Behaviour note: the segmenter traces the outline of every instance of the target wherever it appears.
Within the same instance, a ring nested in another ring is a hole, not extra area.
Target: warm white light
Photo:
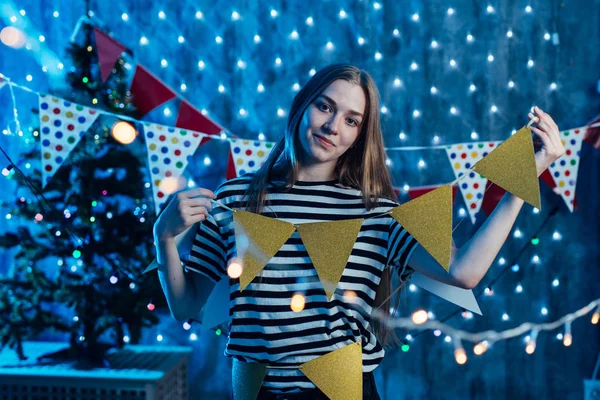
[[[527,7],[526,5],[525,12],[527,13],[531,13],[532,11],[532,7],[528,5]]]
[[[33,78],[32,75],[29,74],[26,76],[26,80],[29,82],[31,82]]]
[[[362,46],[365,43],[365,39],[363,37],[359,37],[357,40],[358,44]]]
[[[123,13],[122,16],[121,15],[123,21],[128,21],[129,18],[127,14],[125,13]]]
[[[553,288],[554,287],[558,287],[560,282],[559,281],[558,279],[554,279],[552,283]]]
[[[529,59],[527,64],[528,68],[532,68],[534,65],[534,61],[531,59]]]
[[[543,315],[547,315],[548,313],[548,309],[545,307],[544,306],[541,310],[541,314]]]
[[[274,18],[278,16],[278,12],[276,10],[272,9],[270,12],[271,17]]]
[[[242,116],[246,116],[247,115],[247,111],[243,108],[240,108],[239,110],[239,114]]]
[[[435,49],[436,48],[438,47],[438,42],[435,40],[433,40],[430,45],[431,47]]]
[[[449,63],[451,67],[455,67],[457,63],[456,62],[453,58]]]
[[[203,19],[203,13],[200,11],[196,11],[195,16],[196,19]]]
[[[448,8],[447,13],[449,16],[453,15],[455,11],[454,10],[453,8]]]
[[[401,79],[397,78],[395,78],[394,81],[394,85],[395,87],[399,87],[402,86],[402,82]]]
[[[312,76],[314,76],[316,74],[316,70],[313,68],[311,68],[310,72],[309,70],[309,75]]]
[[[300,84],[296,82],[296,83],[293,84],[292,89],[294,91],[299,91],[300,89]]]
[[[414,71],[418,69],[418,65],[417,63],[413,61],[411,64],[410,69]]]
[[[242,60],[238,60],[237,64],[238,68],[243,69],[246,67],[246,63]]]
[[[161,61],[161,65],[164,69],[165,68],[168,66],[168,63],[166,59],[162,59]]]
[[[458,111],[457,112],[456,106],[455,108],[454,106],[450,108],[450,112],[452,115],[456,115]]]
[[[53,17],[57,18],[59,17],[59,13],[58,11],[54,11],[53,13]]]
[[[295,40],[298,39],[299,35],[297,31],[295,30],[290,33],[290,38]]]
[[[187,85],[184,83],[183,82],[180,86],[181,91],[185,92],[187,89]]]
[[[218,91],[221,93],[224,93],[225,92],[225,88],[221,83],[218,87]]]
[[[166,17],[166,13],[165,15],[164,11],[159,11],[158,16],[161,19],[165,19]]]
[[[241,276],[243,269],[241,262],[236,261],[232,261],[227,268],[227,273],[230,278],[235,279],[239,278]]]
[[[553,81],[550,85],[550,89],[552,90],[556,90],[557,88],[557,84],[554,82]]]
[[[493,62],[494,60],[494,56],[491,54],[489,54],[487,60],[488,58],[488,62]]]
[[[396,28],[395,28],[392,33],[393,33],[393,36],[398,37],[400,36],[400,33],[398,29]]]
[[[278,56],[275,60],[275,65],[277,66],[281,66],[282,62],[281,58],[279,57]]]
[[[515,84],[512,80],[510,82],[509,80],[508,87],[510,88],[514,88]]]
[[[480,137],[478,136],[477,132],[473,131],[472,133],[471,131],[471,139],[476,140]]]
[[[427,322],[428,318],[428,314],[425,310],[421,309],[416,311],[412,314],[412,320],[415,324],[419,325],[424,323]]]
[[[253,39],[255,43],[259,43],[261,41],[261,37],[257,34],[255,34]]]
[[[473,42],[474,38],[472,35],[473,34],[468,34],[466,38],[467,42]]]
[[[426,162],[425,164],[424,160],[420,159],[422,160],[419,160],[418,164],[419,168],[424,168],[426,166]]]
[[[137,133],[135,129],[132,125],[127,122],[119,121],[113,125],[111,132],[114,139],[122,144],[129,144],[135,140]]]
[[[413,118],[419,118],[421,114],[419,110],[414,110],[413,113]]]
[[[517,228],[514,233],[514,237],[519,238],[523,235],[522,234],[521,231]]]
[[[26,38],[24,33],[20,30],[12,26],[8,26],[3,28],[0,32],[0,41],[7,46],[17,49],[22,48],[26,43]]]
[[[260,132],[262,133],[259,133],[258,138],[259,140],[263,141],[265,140],[265,136],[264,133]]]
[[[386,106],[382,106],[380,110],[380,111],[382,114],[386,114],[388,110]]]
[[[157,335],[156,339],[158,340],[156,341],[160,341],[159,342],[163,340],[163,336],[159,334],[160,335]]]
[[[171,115],[171,112],[169,108],[167,108],[169,107],[165,108],[163,112],[164,112],[164,115],[168,117],[169,116]]]
[[[345,19],[347,16],[347,12],[346,14],[345,10],[341,9],[339,12],[339,18],[341,19]]]
[[[513,35],[513,31],[509,29],[506,34],[507,37],[511,38]]]
[[[469,87],[469,89],[472,93],[473,92],[476,90],[476,86],[473,84],[472,83]]]
[[[198,68],[202,70],[203,69],[205,68],[205,62],[202,60],[201,59],[198,63]]]
[[[42,35],[40,35],[38,39],[39,39],[40,42],[45,42],[45,37]]]
[[[285,111],[283,109],[279,108],[278,107],[277,114],[280,118],[281,117],[285,116]]]
[[[234,21],[236,21],[240,19],[240,15],[237,11],[233,11],[231,15],[231,19]]]
[[[308,17],[305,22],[306,22],[307,25],[312,26],[313,26],[314,22],[313,18],[312,17]]]
[[[147,45],[149,43],[148,39],[144,36],[143,35],[140,39],[140,45]]]
[[[402,140],[405,140],[406,138],[406,134],[404,132],[400,132],[399,134],[399,138]]]
[[[534,255],[532,259],[532,262],[535,263],[539,263],[540,261],[540,259],[538,255]]]
[[[420,14],[416,13],[412,15],[412,20],[416,22],[419,21],[419,15]]]
[[[544,39],[547,41],[551,39],[551,36],[547,31],[544,35]]]
[[[178,38],[178,42],[181,44],[185,42],[185,38],[184,37],[180,35]]]
[[[557,231],[555,231],[552,236],[553,240],[560,240],[562,238],[561,234]]]
[[[496,105],[492,105],[490,109],[490,110],[492,113],[496,113],[498,110]]]
[[[381,4],[377,2],[375,2],[373,3],[373,7],[375,10],[379,10],[381,8]]]
[[[485,340],[475,345],[473,351],[475,355],[481,355],[487,351],[489,347],[489,343]]]
[[[490,5],[487,6],[487,11],[488,13],[492,13],[495,12],[494,8]]]
[[[221,36],[216,36],[215,38],[215,42],[218,44],[222,44],[223,40]]]
[[[439,136],[435,135],[432,140],[434,144],[438,145],[436,144],[438,144],[440,140]]]
[[[332,42],[330,41],[328,41],[326,45],[327,50],[333,50],[334,46]]]
[[[433,86],[430,89],[430,93],[432,94],[436,94],[437,92],[437,88]]]
[[[502,320],[504,321],[508,321],[509,319],[509,317],[507,313],[504,313],[502,316]]]
[[[263,84],[261,83],[259,83],[257,87],[257,91],[261,93],[264,92],[265,88]]]
[[[296,312],[300,312],[304,309],[306,301],[305,296],[301,294],[294,294],[291,300],[290,307],[292,311]]]
[[[376,52],[374,57],[376,61],[380,61],[382,58],[383,57],[381,53],[380,52]]]

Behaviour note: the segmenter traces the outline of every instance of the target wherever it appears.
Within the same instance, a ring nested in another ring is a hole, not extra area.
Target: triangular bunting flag
[[[173,91],[161,81],[142,66],[137,64],[130,90],[133,96],[133,102],[140,114],[145,115],[157,107],[176,97],[176,93]]]
[[[204,133],[210,135],[216,135],[223,131],[222,127],[207,117],[185,100],[183,100],[180,105],[175,126]]]
[[[487,156],[475,164],[475,171],[509,192],[522,199],[533,206],[541,210],[541,204],[540,191],[534,154],[533,142],[531,136],[531,131],[529,127],[524,127],[517,132],[501,144]]]
[[[561,132],[561,139],[566,152],[563,156],[550,165],[549,170],[556,183],[558,191],[567,205],[570,211],[573,212],[574,206],[575,191],[577,182],[578,171],[580,162],[580,151],[586,128],[577,128]]]
[[[249,362],[244,362],[234,359],[232,366],[232,378],[233,400],[257,400],[257,397],[267,372],[267,364],[263,363]]]
[[[596,126],[600,123],[600,115],[598,115],[588,124],[586,132],[584,138],[584,140],[598,150],[600,150],[600,126]]]
[[[498,143],[492,142],[482,142],[478,143],[470,143],[456,144],[446,147],[446,152],[456,178],[460,178],[465,174],[469,174],[458,183],[473,224],[476,222],[476,215],[480,210],[487,182],[486,178],[470,170],[475,164],[493,150]]]
[[[102,82],[105,82],[110,74],[116,61],[119,57],[126,47],[102,31],[95,27],[94,28],[95,38],[102,79]]]
[[[415,199],[423,195],[439,188],[443,186],[444,185],[430,185],[428,186],[412,187],[408,189],[408,194],[411,199]],[[452,186],[452,197],[453,203],[456,196],[457,190],[458,190],[456,186]]]
[[[418,286],[460,307],[480,315],[483,315],[481,311],[472,290],[464,289],[443,283],[425,276],[419,273],[414,273],[409,282]]]
[[[6,82],[0,75],[0,88],[1,90],[4,85],[5,87]]]
[[[39,109],[40,117],[42,168],[42,188],[46,185],[63,163],[84,134],[96,120],[99,114],[96,110],[58,98],[43,94],[39,94]]]
[[[230,163],[232,161],[235,168],[235,177],[243,175],[247,173],[257,171],[263,164],[270,152],[273,146],[272,142],[244,140],[242,139],[229,139],[231,151]]]
[[[450,255],[452,244],[452,186],[446,185],[440,188],[430,192],[395,208],[391,210],[390,215],[398,221],[423,247],[446,271],[449,271]]]
[[[362,365],[362,351],[361,344],[357,342],[346,346],[300,365],[299,370],[310,379],[312,383],[328,397],[333,400],[359,400],[363,398]]]
[[[229,321],[230,286],[230,278],[226,275],[215,285],[205,304],[202,322],[201,333],[205,332],[213,328]]]
[[[310,223],[306,223],[297,225],[297,229],[320,279],[329,300],[333,295],[347,263],[364,219],[350,219],[350,220]]]
[[[158,214],[169,195],[187,186],[187,182],[179,182],[179,179],[188,163],[188,157],[194,153],[202,139],[203,134],[178,128],[169,127],[156,124],[144,123],[144,130],[146,142],[148,158],[148,162],[153,190],[156,214]]]
[[[240,291],[245,289],[248,284],[261,272],[264,267],[288,239],[295,230],[294,225],[287,222],[240,210],[236,210],[233,214],[234,222],[235,238],[238,257],[242,258],[242,273],[240,277]]]

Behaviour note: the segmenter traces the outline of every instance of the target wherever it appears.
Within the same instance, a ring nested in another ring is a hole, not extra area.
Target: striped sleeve
[[[191,270],[207,277],[212,281],[216,283],[222,279],[226,274],[226,270],[227,260],[231,257],[228,250],[230,239],[227,233],[227,226],[222,225],[227,223],[225,214],[229,212],[220,207],[216,206],[208,213],[208,218],[199,223],[198,227],[191,251],[188,260],[184,263],[186,270]],[[222,200],[218,188],[215,192],[217,196],[217,200]]]
[[[396,269],[400,277],[401,281],[405,281],[415,271],[407,265],[412,254],[419,244],[416,239],[393,218],[391,218],[391,223],[389,227],[388,244],[388,253],[387,262],[391,267]]]

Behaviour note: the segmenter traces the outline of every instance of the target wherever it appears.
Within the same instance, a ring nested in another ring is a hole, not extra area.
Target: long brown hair
[[[373,80],[367,72],[351,65],[343,64],[332,64],[318,71],[295,96],[289,113],[286,132],[275,144],[264,164],[254,175],[245,195],[247,199],[245,207],[248,211],[261,214],[265,203],[268,183],[279,189],[289,189],[297,180],[300,167],[298,149],[300,149],[299,126],[305,111],[326,88],[334,81],[340,79],[359,85],[363,89],[366,99],[366,108],[360,132],[354,144],[339,158],[335,168],[335,172],[341,184],[361,190],[366,210],[374,208],[380,198],[395,199],[391,178],[385,162],[386,156],[380,122],[380,106],[379,93]],[[390,296],[392,277],[391,268],[385,268],[376,295],[374,310],[381,308],[384,315],[390,316]],[[374,328],[384,346],[398,343],[397,336],[375,317]]]

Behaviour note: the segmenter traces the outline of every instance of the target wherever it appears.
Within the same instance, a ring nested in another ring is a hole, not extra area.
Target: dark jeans
[[[296,393],[278,394],[271,393],[262,388],[258,395],[257,400],[328,400],[328,397],[321,391],[317,388],[305,390],[305,391]],[[373,372],[366,373],[363,373],[363,400],[380,400],[376,386]]]

